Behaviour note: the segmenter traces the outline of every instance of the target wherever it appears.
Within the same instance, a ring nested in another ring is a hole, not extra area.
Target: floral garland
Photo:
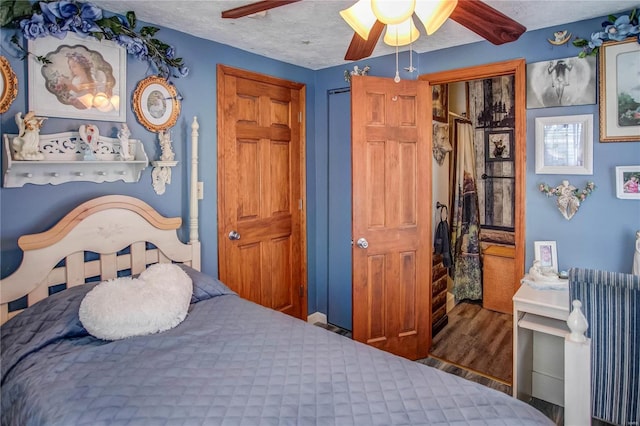
[[[554,196],[559,197],[564,195],[563,190],[567,188],[568,184],[566,185],[562,184],[555,187],[551,187],[544,183],[540,183],[539,188],[540,192],[544,193],[548,197]],[[586,186],[583,190],[577,189],[577,188],[571,191],[573,196],[577,197],[579,200],[583,201],[595,190],[596,186],[594,182],[587,182]]]
[[[638,18],[635,8],[629,15],[622,15],[617,18],[611,14],[602,24],[603,31],[593,32],[589,40],[578,38],[572,42],[573,45],[582,49],[578,56],[581,58],[588,56],[595,56],[603,42],[610,41],[622,41],[631,36],[636,36],[640,44],[640,28]]]
[[[100,40],[111,40],[126,48],[127,52],[142,61],[148,61],[155,67],[158,74],[165,78],[172,76],[177,78],[187,76],[190,70],[184,64],[182,58],[175,57],[175,48],[153,37],[160,28],[149,26],[143,26],[138,33],[134,30],[137,21],[134,11],[127,12],[125,17],[118,15],[105,17],[102,9],[91,3],[84,3],[73,0],[45,1],[36,2],[32,6],[29,2],[17,0],[9,1],[3,0],[0,9],[0,25],[19,29],[28,40],[49,36],[63,39],[69,31],[84,37],[90,36]],[[14,35],[11,40],[24,54],[22,59],[31,54],[18,43],[18,38]],[[46,57],[36,56],[37,61],[47,63]]]

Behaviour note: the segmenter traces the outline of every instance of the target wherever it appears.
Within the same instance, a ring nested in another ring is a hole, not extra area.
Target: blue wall
[[[557,241],[558,268],[587,267],[624,272],[631,272],[636,230],[640,230],[640,200],[619,200],[615,195],[615,166],[640,165],[640,142],[599,143],[598,104],[582,106],[535,109],[527,110],[526,241],[526,266],[530,266],[533,260],[534,241],[547,240]],[[402,79],[416,79],[418,75],[524,57],[527,63],[577,56],[579,49],[571,45],[554,46],[547,42],[555,31],[567,29],[576,36],[588,38],[591,33],[599,29],[603,18],[599,18],[525,33],[518,41],[500,46],[484,42],[414,55],[413,63],[419,71],[412,74],[401,71]],[[535,117],[572,115],[577,114],[594,114],[594,176],[576,175],[535,175]],[[315,143],[316,187],[319,206],[326,205],[328,181],[327,100],[326,91],[344,86],[343,71],[351,66],[339,66],[316,71],[316,128]],[[577,214],[568,222],[555,207],[555,199],[548,198],[538,190],[538,184],[544,182],[554,186],[566,179],[581,189],[590,179],[596,183],[597,189],[583,204]],[[318,311],[326,312],[327,294],[327,210],[319,210],[316,225],[316,293]],[[395,56],[358,61],[360,68],[371,65],[370,75],[393,77],[395,73]],[[400,55],[400,68],[408,66],[409,58],[407,52]]]
[[[188,77],[173,81],[184,98],[179,122],[172,130],[176,158],[182,166],[175,170],[165,195],[157,196],[151,186],[151,168],[145,169],[139,183],[73,183],[0,189],[1,264],[0,273],[2,278],[12,272],[21,261],[16,241],[21,234],[45,231],[74,206],[93,197],[110,194],[125,194],[139,197],[167,216],[181,216],[187,224],[188,174],[190,127],[193,116],[198,116],[200,127],[200,180],[204,182],[204,200],[200,201],[200,216],[203,271],[217,276],[216,109],[216,64],[220,63],[304,83],[307,87],[307,197],[309,312],[327,312],[327,260],[328,134],[327,91],[347,86],[343,76],[344,70],[353,68],[351,64],[314,71],[294,66],[164,28],[157,34],[160,39],[174,46],[191,70]],[[531,265],[534,240],[557,240],[559,267],[585,266],[627,272],[631,270],[635,231],[640,228],[640,201],[616,199],[614,166],[640,164],[640,143],[598,143],[598,105],[527,110],[527,237],[527,265]],[[571,45],[553,46],[546,41],[556,30],[567,29],[575,35],[586,37],[599,28],[602,18],[526,33],[516,42],[501,46],[494,46],[486,42],[414,55],[413,61],[419,72],[411,74],[401,70],[401,78],[414,79],[420,74],[523,57],[529,62],[575,56],[579,51]],[[572,115],[594,113],[594,175],[589,176],[534,175],[534,118],[540,116]],[[566,221],[557,210],[553,201],[538,191],[537,186],[540,182],[556,185],[566,178],[579,187],[592,179],[598,188],[570,221]],[[0,29],[0,53],[9,59],[19,79],[19,95],[8,111],[0,116],[1,133],[16,133],[14,114],[27,111],[26,67],[8,41],[13,32]],[[128,111],[127,119],[133,138],[141,139],[150,158],[160,155],[156,136],[138,124],[132,111]],[[392,77],[396,74],[394,55],[357,62],[359,66],[371,65],[370,75]],[[145,62],[139,62],[128,56],[127,89],[131,94],[137,83],[151,73]],[[76,130],[83,121],[53,118],[46,121],[42,134]],[[97,122],[102,134],[115,136],[114,123]],[[409,64],[408,52],[400,54],[401,68]],[[186,225],[180,234],[183,240],[187,239]]]
[[[0,188],[0,216],[1,242],[0,274],[3,278],[14,271],[21,261],[21,253],[17,245],[17,239],[21,234],[41,232],[49,228],[75,206],[98,195],[123,194],[140,198],[166,216],[182,216],[183,226],[180,235],[183,242],[188,240],[188,207],[191,122],[196,115],[200,124],[199,135],[200,180],[204,182],[204,198],[200,203],[200,238],[202,242],[202,270],[210,274],[218,276],[217,216],[216,67],[218,63],[303,83],[307,86],[307,149],[313,152],[314,128],[314,71],[295,66],[220,44],[194,37],[184,33],[164,28],[156,35],[159,39],[175,47],[177,55],[183,58],[190,71],[188,77],[172,80],[183,97],[181,114],[175,127],[171,129],[173,144],[179,166],[173,170],[171,182],[163,195],[156,195],[151,185],[151,167],[145,169],[138,183],[103,183],[77,182],[58,185],[26,185],[20,188]],[[0,32],[0,54],[8,58],[19,82],[18,96],[6,113],[0,115],[0,133],[18,133],[14,118],[16,112],[27,112],[27,68],[24,61],[19,60],[15,47],[9,41],[14,32],[3,28]],[[149,159],[158,159],[160,152],[156,134],[148,131],[138,123],[131,108],[127,112],[127,122],[134,138],[142,140]],[[146,63],[127,56],[127,93],[132,94],[139,81],[153,74]],[[49,118],[41,130],[42,134],[77,130],[84,120]],[[102,135],[115,137],[119,123],[93,121],[100,129]],[[314,208],[309,204],[309,228],[314,228]],[[308,185],[308,199],[315,200],[313,179]],[[307,169],[310,174],[315,170],[312,156],[307,159]],[[315,300],[310,296],[310,303],[315,306]],[[314,262],[309,261],[311,272]]]

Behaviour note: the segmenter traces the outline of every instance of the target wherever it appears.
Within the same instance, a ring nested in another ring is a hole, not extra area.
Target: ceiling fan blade
[[[354,61],[368,57],[372,54],[375,47],[385,27],[383,23],[377,20],[374,24],[369,33],[368,39],[364,39],[355,32],[344,58],[346,60]]]
[[[526,30],[524,26],[479,0],[459,0],[458,4],[450,17],[453,20],[479,35],[495,45],[499,45],[517,40]]]
[[[252,3],[232,9],[226,10],[221,13],[222,18],[230,18],[234,19],[250,15],[264,11],[281,6],[300,1],[301,0],[266,0]]]

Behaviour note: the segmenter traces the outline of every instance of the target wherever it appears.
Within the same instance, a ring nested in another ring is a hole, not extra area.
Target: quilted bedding
[[[61,292],[38,303],[2,326],[1,408],[3,425],[393,425],[453,424],[460,425],[518,425],[551,424],[550,420],[533,408],[504,394],[415,362],[392,355],[244,300],[222,287],[195,295],[186,320],[175,328],[162,333],[109,342],[100,340],[88,334],[78,319],[78,305],[92,285],[88,284]]]

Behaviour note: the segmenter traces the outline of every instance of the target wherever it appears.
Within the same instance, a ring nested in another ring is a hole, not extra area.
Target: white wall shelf
[[[80,136],[78,132],[66,132],[48,135],[40,135],[40,142],[39,149],[44,155],[44,159],[31,161],[15,160],[11,143],[16,134],[4,134],[2,163],[3,173],[3,187],[21,187],[28,183],[38,185],[50,184],[55,185],[68,182],[79,181],[85,181],[98,183],[115,181],[134,182],[139,181],[142,171],[148,166],[149,162],[142,143],[138,140],[129,139],[130,150],[134,155],[134,159],[129,161],[120,160],[120,143],[118,139],[100,136],[92,150],[96,160],[85,160],[84,156],[87,146]]]

